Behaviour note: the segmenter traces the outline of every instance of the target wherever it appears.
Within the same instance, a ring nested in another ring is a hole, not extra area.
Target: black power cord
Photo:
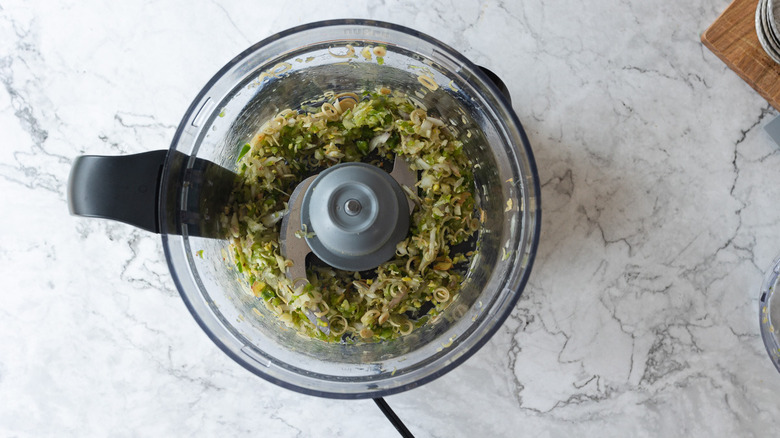
[[[394,412],[383,398],[373,398],[374,401],[383,413],[403,438],[414,438],[413,434],[412,434],[400,419]]]

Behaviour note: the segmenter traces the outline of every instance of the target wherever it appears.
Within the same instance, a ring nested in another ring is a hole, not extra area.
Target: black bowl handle
[[[77,157],[72,167],[68,183],[68,201],[70,213],[79,216],[110,219],[122,222],[156,233],[160,232],[158,209],[159,189],[163,166],[167,153],[164,149],[138,154],[122,156],[83,156]]]
[[[168,151],[159,150],[123,156],[78,156],[74,162],[68,182],[68,201],[70,213],[78,216],[110,219],[122,222],[156,233],[160,233],[159,210],[160,185],[163,167]],[[195,172],[191,172],[191,177],[196,174],[207,175],[210,181],[221,181],[221,184],[211,184],[212,188],[204,187],[204,193],[192,199],[205,198],[204,206],[189,206],[188,210],[206,212],[218,212],[225,201],[225,188],[229,186],[236,174],[207,161],[196,159]],[[216,221],[203,218],[195,215],[200,222],[200,226],[191,230],[191,234],[207,237],[223,237],[222,232],[215,227]],[[482,70],[511,104],[511,97],[505,84],[497,75],[488,69],[480,66]],[[179,232],[178,227],[168,232]]]
[[[479,67],[488,77],[505,97],[506,97],[511,105],[511,97],[509,93],[508,89],[503,81],[499,77],[499,76],[494,73],[490,70],[484,67],[480,66]]]

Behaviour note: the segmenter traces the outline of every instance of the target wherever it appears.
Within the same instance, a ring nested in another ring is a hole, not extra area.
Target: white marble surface
[[[266,383],[232,362],[201,332],[178,296],[165,264],[159,237],[118,223],[74,218],[67,214],[65,187],[70,166],[76,155],[133,153],[167,147],[182,114],[205,82],[229,59],[256,41],[292,26],[325,18],[360,17],[381,19],[413,27],[444,41],[504,77],[535,151],[543,184],[543,230],[536,265],[525,294],[507,323],[480,352],[450,374],[420,388],[387,399],[417,437],[581,436],[728,437],[776,436],[780,423],[780,376],[768,359],[758,334],[757,292],[765,270],[780,249],[779,149],[762,129],[777,113],[699,42],[699,35],[728,4],[728,0],[671,0],[360,2],[161,1],[0,1],[0,356],[0,436],[172,436],[389,437],[398,436],[371,401],[336,401],[303,396]]]

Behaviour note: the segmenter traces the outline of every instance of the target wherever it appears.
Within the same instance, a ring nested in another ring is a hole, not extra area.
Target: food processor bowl
[[[780,371],[780,294],[777,289],[780,284],[780,255],[773,262],[766,274],[760,290],[759,307],[759,322],[762,339],[770,359],[778,371]]]
[[[359,20],[337,20],[304,25],[267,38],[239,55],[214,76],[192,103],[177,130],[158,177],[155,218],[160,233],[171,274],[186,305],[206,334],[229,356],[251,372],[281,386],[307,394],[337,398],[375,398],[407,390],[437,378],[464,361],[485,344],[512,311],[528,279],[537,246],[540,226],[539,183],[531,147],[504,91],[494,75],[467,60],[455,50],[417,31],[388,23]],[[481,223],[474,256],[457,297],[436,319],[395,340],[376,342],[330,343],[304,337],[287,327],[256,298],[229,259],[228,242],[213,231],[230,188],[240,151],[262,124],[284,109],[300,109],[302,104],[320,101],[326,92],[359,92],[380,87],[403,92],[430,113],[446,121],[474,164],[475,189]],[[75,199],[79,188],[70,190]]]

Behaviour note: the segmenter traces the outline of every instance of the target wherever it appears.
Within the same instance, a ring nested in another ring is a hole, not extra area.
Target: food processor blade
[[[280,243],[282,256],[293,262],[286,274],[296,287],[306,280],[306,256],[313,251],[324,263],[339,269],[357,271],[372,269],[394,256],[396,244],[405,238],[408,232],[410,214],[414,207],[414,201],[403,190],[412,191],[417,181],[417,175],[402,157],[396,156],[392,170],[389,174],[377,167],[362,163],[344,163],[336,165],[319,174],[309,177],[296,187],[288,204],[288,211],[282,220]]]

